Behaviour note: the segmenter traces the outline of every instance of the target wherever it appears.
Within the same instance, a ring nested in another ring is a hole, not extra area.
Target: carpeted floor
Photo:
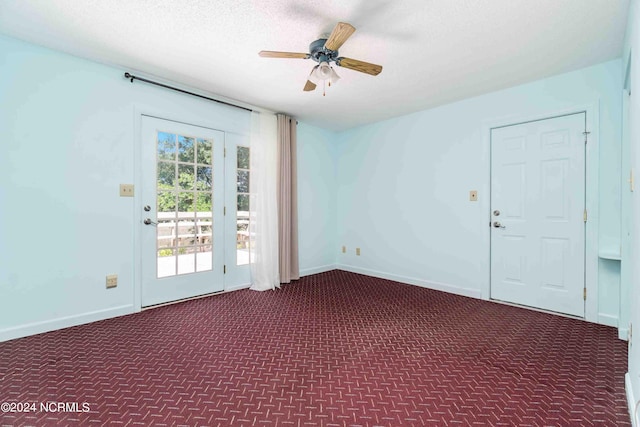
[[[626,343],[618,339],[614,328],[339,271],[334,271],[305,278],[276,292],[239,291],[160,308],[136,314],[0,344],[0,402],[14,402],[13,407],[25,412],[0,412],[0,425],[146,426],[150,425],[267,426],[518,426],[629,426],[624,387],[627,358]]]

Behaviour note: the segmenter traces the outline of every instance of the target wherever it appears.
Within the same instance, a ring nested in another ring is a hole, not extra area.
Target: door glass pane
[[[208,140],[199,138],[197,140],[197,163],[201,164],[210,165],[212,164],[212,142]]]
[[[177,212],[179,217],[194,216],[196,215],[191,215],[194,211],[194,200],[195,196],[194,192],[182,192],[182,191],[178,193],[178,208]]]
[[[182,162],[195,163],[195,153],[194,138],[187,137],[178,135],[178,160]]]
[[[211,191],[212,183],[212,168],[208,166],[202,167],[204,166],[198,166],[197,171],[196,184],[197,190],[204,191]]]
[[[249,195],[247,194],[238,194],[237,199],[237,207],[238,211],[243,211],[242,216],[246,216],[246,212],[250,211],[249,210]],[[248,216],[247,215],[247,218],[243,218],[248,220]]]
[[[198,244],[203,245],[210,245],[212,242],[212,224],[210,220],[206,218],[204,219],[197,219],[197,234]]]
[[[250,147],[237,146],[237,167],[236,171],[237,181],[237,186],[236,227],[237,231],[236,248],[236,261],[237,265],[245,265],[249,263],[250,218],[249,217],[249,207],[250,151]]]
[[[158,189],[165,189],[172,190],[174,186],[175,178],[175,163],[171,162],[159,161],[157,169],[157,181]]]
[[[249,193],[249,171],[247,170],[238,170],[237,175],[237,189],[238,193]]]
[[[192,246],[188,247],[180,248],[178,250],[178,274],[187,274],[195,272],[195,252],[196,248]]]
[[[212,214],[213,210],[212,193],[212,153],[213,141],[205,139],[162,132],[157,133],[157,179],[156,183],[157,211],[157,278],[213,270]]]
[[[171,191],[157,191],[157,211],[160,213],[170,213],[169,217],[175,217],[176,205],[176,196],[175,192]]]
[[[198,251],[196,255],[196,270],[199,272],[212,270],[212,246],[208,245],[209,246],[201,246]]]
[[[164,249],[171,248],[175,247],[175,243],[176,237],[175,219],[161,220],[159,215],[157,229],[157,243],[158,249]],[[162,253],[170,253],[166,251]]]
[[[196,198],[197,216],[200,218],[211,218],[212,206],[212,196],[210,192],[207,193],[203,192],[199,192],[196,194],[197,200]]]
[[[171,160],[175,160],[176,150],[176,136],[177,135],[163,132],[158,132],[158,159]]]
[[[249,147],[245,147],[239,146],[237,149],[237,167],[240,169],[244,169],[248,170],[250,168],[249,165],[250,158],[249,157],[250,150]]]
[[[157,276],[158,278],[174,276],[176,273],[176,260],[174,254],[174,249],[165,249],[158,250],[157,263]]]
[[[193,246],[195,243],[195,228],[194,219],[188,220],[179,220],[178,223],[177,242],[179,247],[186,246]]]
[[[194,164],[187,165],[183,164],[178,164],[178,180],[180,189],[185,190],[193,190],[195,182],[194,169]]]

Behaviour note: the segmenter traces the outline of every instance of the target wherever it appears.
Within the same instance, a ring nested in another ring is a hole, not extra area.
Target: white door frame
[[[133,224],[133,247],[134,251],[133,268],[133,312],[142,312],[142,242],[141,235],[143,203],[140,193],[142,186],[142,174],[139,173],[142,162],[142,117],[146,116],[208,128],[227,133],[239,133],[233,129],[225,129],[220,122],[193,113],[193,111],[185,113],[185,111],[178,108],[166,107],[161,108],[145,105],[133,105],[134,136],[133,169],[138,172],[134,172],[134,197],[132,210]],[[209,111],[204,111],[209,115],[214,115]],[[225,284],[224,292],[229,292]]]
[[[491,245],[489,224],[491,219],[490,193],[491,183],[491,130],[494,128],[522,124],[528,122],[584,112],[586,116],[586,128],[589,133],[585,156],[586,181],[585,186],[585,202],[588,213],[588,218],[585,231],[585,284],[587,292],[587,299],[585,305],[585,320],[598,323],[598,226],[599,218],[598,203],[599,187],[598,183],[599,169],[599,99],[590,104],[574,106],[566,109],[545,111],[535,114],[509,116],[484,122],[482,126],[483,151],[485,163],[487,167],[486,183],[482,192],[487,195],[481,199],[481,210],[486,213],[485,230],[482,235],[488,249],[486,263],[488,267],[488,275],[481,285],[481,299],[490,300],[491,271],[490,267]]]

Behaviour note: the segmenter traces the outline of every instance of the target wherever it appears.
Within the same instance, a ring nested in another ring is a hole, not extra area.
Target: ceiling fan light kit
[[[351,24],[339,22],[334,28],[329,38],[321,38],[311,43],[309,47],[309,53],[301,53],[270,51],[263,51],[259,52],[260,57],[275,58],[284,58],[311,59],[318,63],[312,70],[303,89],[305,91],[311,91],[315,90],[316,86],[322,82],[323,87],[328,83],[329,86],[336,83],[340,78],[331,65],[333,63],[338,66],[350,69],[372,75],[378,75],[382,70],[382,66],[348,58],[340,57],[338,50],[347,39],[355,32],[355,28]],[[322,94],[325,95],[324,89]]]
[[[326,80],[330,78],[331,76],[331,68],[328,63],[329,62],[321,62],[315,72],[316,77],[322,80]]]

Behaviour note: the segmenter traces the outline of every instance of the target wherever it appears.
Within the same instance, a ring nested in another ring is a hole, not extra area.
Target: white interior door
[[[581,113],[492,129],[491,136],[491,298],[577,316],[584,317],[585,257],[585,225],[584,221],[585,193],[585,114]]]
[[[141,229],[142,305],[144,307],[224,290],[224,153],[225,133],[215,130],[151,117],[143,116],[141,125],[142,149]]]

